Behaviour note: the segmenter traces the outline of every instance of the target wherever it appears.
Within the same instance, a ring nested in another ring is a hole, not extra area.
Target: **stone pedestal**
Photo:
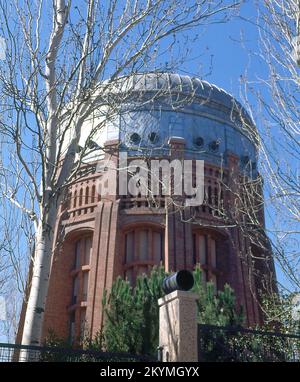
[[[175,291],[158,300],[160,309],[159,314],[160,326],[159,341],[159,345],[162,350],[162,362],[198,362],[197,329],[197,313],[196,300],[198,296],[190,292],[180,291]]]

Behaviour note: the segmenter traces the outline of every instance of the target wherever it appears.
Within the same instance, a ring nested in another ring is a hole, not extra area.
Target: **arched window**
[[[203,278],[204,282],[209,281],[213,282],[217,290],[218,288],[218,281],[217,279],[218,269],[217,248],[218,242],[217,237],[208,233],[204,233],[200,231],[198,231],[193,234],[193,249],[194,265],[200,265],[202,269]]]
[[[92,248],[92,238],[91,236],[87,236],[76,241],[75,245],[74,258],[74,269],[78,269],[81,265],[88,265],[90,264],[90,260]]]
[[[84,340],[87,333],[86,332],[86,308],[82,308],[80,312],[80,339],[83,340]]]
[[[77,191],[74,192],[73,209],[74,208],[76,208],[77,204]]]
[[[87,301],[88,292],[88,288],[89,274],[86,270],[82,275],[82,301]]]
[[[73,311],[70,316],[69,327],[69,340],[71,344],[74,342],[75,336],[75,311]]]
[[[81,246],[81,240],[78,240],[75,244],[75,252],[74,267],[75,269],[79,268],[81,260],[80,258]]]
[[[89,274],[92,251],[92,243],[93,237],[91,233],[84,233],[81,238],[77,239],[72,247],[73,249],[73,263],[71,271],[72,281],[72,288],[70,320],[70,341],[74,341],[75,336],[79,337],[84,331],[85,314],[86,310],[85,305],[88,299]]]
[[[163,235],[161,230],[151,227],[143,227],[130,230],[125,233],[125,262],[125,276],[130,282],[134,282],[138,274],[147,273],[152,266],[161,264],[163,261]]]
[[[83,202],[83,190],[81,187],[79,194],[79,204],[77,205],[82,206]]]
[[[94,184],[92,187],[91,198],[91,202],[94,203],[96,202],[96,196],[95,198],[96,192],[96,187]]]
[[[85,192],[85,204],[89,204],[89,187],[86,187]]]
[[[77,273],[76,275],[73,279],[72,296],[72,302],[71,300],[72,305],[76,304],[78,300],[79,283],[79,277]]]

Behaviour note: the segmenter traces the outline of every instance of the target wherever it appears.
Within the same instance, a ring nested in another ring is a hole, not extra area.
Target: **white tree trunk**
[[[42,328],[45,308],[48,288],[51,265],[53,242],[53,235],[57,212],[56,203],[51,202],[49,209],[46,214],[47,218],[42,221],[40,221],[36,235],[36,244],[33,265],[33,269],[25,318],[22,339],[22,345],[41,345]],[[28,356],[24,356],[24,352],[21,352],[20,360],[28,360]]]

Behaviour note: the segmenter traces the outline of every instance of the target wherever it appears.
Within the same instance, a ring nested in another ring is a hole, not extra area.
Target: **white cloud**
[[[5,40],[4,38],[0,36],[0,60],[5,60],[6,54],[5,56],[6,45]]]

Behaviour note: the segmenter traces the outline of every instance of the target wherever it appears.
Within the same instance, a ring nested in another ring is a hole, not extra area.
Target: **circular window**
[[[130,141],[135,144],[136,144],[140,143],[141,139],[140,135],[138,133],[134,133],[130,135]]]
[[[157,142],[159,137],[157,133],[155,132],[151,132],[148,136],[148,138],[151,143],[155,143]]]
[[[204,144],[204,140],[203,138],[199,136],[200,137],[196,137],[194,140],[194,145],[198,147],[202,147]]]
[[[209,147],[210,151],[213,152],[217,152],[219,148],[220,142],[217,140],[213,140],[215,141],[210,142]]]

